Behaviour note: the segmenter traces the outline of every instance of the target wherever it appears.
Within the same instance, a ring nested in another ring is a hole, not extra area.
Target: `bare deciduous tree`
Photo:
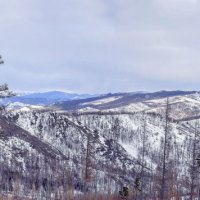
[[[85,168],[85,189],[84,187],[85,192],[89,190],[90,189],[93,176],[93,169],[94,165],[93,167],[94,151],[94,144],[95,146],[94,141],[95,143],[93,136],[89,133],[88,132],[87,139],[86,153]]]
[[[166,164],[167,166],[167,160],[169,153],[168,142],[169,144],[169,109],[170,111],[169,103],[169,99],[168,97],[166,102],[165,117],[165,121],[164,134],[164,138],[163,155],[162,171],[161,188],[160,195],[160,199],[163,200],[165,199],[166,181],[167,167]]]

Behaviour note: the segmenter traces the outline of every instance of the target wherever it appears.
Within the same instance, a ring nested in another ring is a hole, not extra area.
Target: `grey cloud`
[[[74,0],[46,1],[32,0],[28,1],[22,0],[10,0],[0,2],[0,36],[1,52],[7,64],[0,68],[0,78],[2,82],[6,81],[15,90],[39,90],[58,89],[82,92],[91,92],[98,93],[114,91],[154,90],[165,89],[198,89],[200,68],[200,60],[199,56],[200,46],[199,34],[200,6],[198,0],[154,0],[150,1],[144,0],[112,0],[108,1],[104,0]]]

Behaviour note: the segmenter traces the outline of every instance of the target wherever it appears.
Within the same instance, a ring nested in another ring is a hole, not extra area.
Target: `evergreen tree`
[[[190,173],[190,200],[193,200],[195,196],[195,193],[199,193],[199,188],[197,187],[199,183],[198,183],[199,165],[199,157],[198,153],[199,149],[199,132],[198,127],[199,129],[199,123],[198,118],[197,111],[195,111],[195,120],[194,125],[189,124],[189,129],[192,134],[193,134],[192,143],[192,149],[191,156],[192,160],[189,171]]]
[[[139,177],[136,177],[134,184],[136,190],[141,191],[141,181]]]
[[[127,200],[128,196],[129,196],[129,192],[128,187],[123,187],[122,191],[119,191],[120,198],[123,200]]]
[[[4,98],[14,96],[14,93],[10,91],[7,84],[4,84],[0,85],[0,98]],[[4,62],[1,55],[0,56],[0,64],[4,64]]]
[[[91,185],[93,177],[93,167],[94,167],[93,165],[95,153],[95,142],[93,137],[91,133],[87,133],[87,140],[86,153],[85,170],[85,186],[84,188],[85,192],[89,191],[91,189]]]

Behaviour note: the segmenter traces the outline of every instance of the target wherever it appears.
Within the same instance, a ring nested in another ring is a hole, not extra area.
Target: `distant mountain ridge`
[[[85,94],[81,94],[69,93],[58,91],[50,91],[48,92],[33,93],[21,94],[19,93],[17,96],[7,99],[2,100],[2,102],[6,104],[11,103],[17,102],[26,104],[35,105],[47,105],[55,103],[61,101],[73,100],[78,99],[82,99],[92,97],[96,95]]]
[[[83,94],[69,93],[58,91],[54,91],[35,93],[22,93],[10,98],[1,99],[1,103],[7,105],[16,107],[24,107],[29,105],[36,106],[47,106],[53,107],[60,110],[73,111],[103,111],[118,110],[128,106],[135,105],[141,103],[145,105],[145,101],[164,98],[168,97],[179,96],[189,95],[194,94],[199,92],[195,91],[182,91],[176,90],[178,91],[169,91],[147,92],[140,92],[118,93],[111,93],[99,95],[91,94]]]
[[[197,93],[197,91],[159,91],[157,92],[147,93],[143,92],[133,93],[111,93],[104,95],[94,97],[85,99],[80,99],[68,101],[58,102],[54,104],[54,106],[61,109],[66,110],[74,111],[82,109],[90,108],[98,110],[102,110],[118,108],[120,107],[129,105],[133,103],[135,104],[136,103],[148,100],[177,96],[188,95]]]

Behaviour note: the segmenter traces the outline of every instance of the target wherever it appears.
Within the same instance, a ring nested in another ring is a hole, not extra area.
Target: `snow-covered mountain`
[[[1,100],[1,102],[5,104],[12,103],[16,103],[16,102],[33,105],[47,105],[62,101],[73,100],[78,99],[82,99],[92,97],[97,95],[83,94],[77,94],[69,93],[58,91],[49,91],[51,92],[47,92],[33,93],[35,92],[29,93],[17,93],[17,95],[13,97]]]
[[[119,111],[126,110],[124,111],[130,110],[131,106],[133,106],[132,110],[134,113],[137,109],[141,110],[140,106],[145,107],[146,107],[145,102],[148,101],[164,98],[171,97],[182,96],[195,94],[198,92],[192,91],[187,91],[189,92],[181,91],[158,91],[160,92],[146,93],[142,92],[136,93],[120,93],[108,94],[95,97],[91,98],[82,99],[71,101],[65,101],[56,103],[53,105],[59,109],[71,111],[83,110],[90,111],[110,111],[115,110]],[[147,107],[149,107],[148,104]]]
[[[1,163],[4,163],[1,175],[3,180],[11,180],[0,186],[2,191],[9,191],[8,187],[15,188],[17,183],[21,189],[20,195],[27,198],[33,195],[36,199],[51,198],[65,199],[65,195],[73,191],[74,195],[81,195],[86,191],[102,193],[118,193],[121,187],[126,185],[134,191],[134,182],[136,177],[140,177],[142,181],[143,193],[149,199],[155,199],[159,194],[161,186],[163,155],[164,136],[166,129],[166,119],[168,120],[168,141],[166,181],[166,193],[173,198],[177,196],[186,198],[190,193],[191,180],[195,183],[194,190],[194,197],[197,193],[198,175],[192,180],[191,169],[195,172],[197,165],[192,167],[194,152],[194,137],[196,133],[196,141],[200,141],[197,133],[199,128],[200,94],[196,92],[163,92],[153,93],[125,94],[112,94],[81,100],[76,100],[60,103],[48,108],[26,105],[18,107],[10,107],[0,119],[1,135]],[[169,100],[169,118],[166,117],[166,96]],[[195,156],[200,155],[199,143],[195,142]],[[86,169],[90,175],[90,179],[86,181],[85,177]],[[9,189],[12,193],[15,189]]]

